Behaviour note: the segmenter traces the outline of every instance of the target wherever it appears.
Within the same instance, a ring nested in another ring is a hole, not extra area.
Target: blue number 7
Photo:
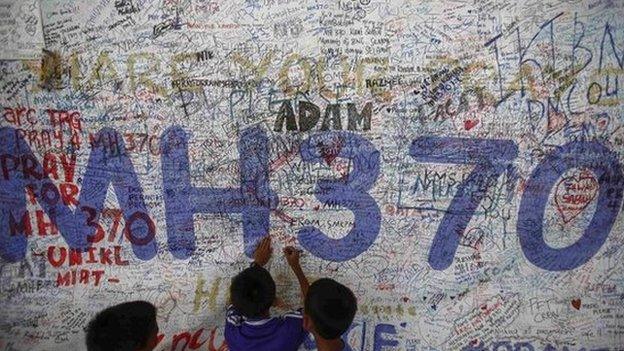
[[[432,244],[428,258],[430,266],[437,270],[444,270],[451,265],[462,236],[477,207],[484,197],[488,189],[508,167],[518,155],[517,145],[512,140],[480,139],[457,138],[447,137],[423,137],[415,139],[410,148],[410,154],[416,161],[421,162],[452,164],[471,164],[476,166],[467,179],[458,186],[457,192],[443,218]]]

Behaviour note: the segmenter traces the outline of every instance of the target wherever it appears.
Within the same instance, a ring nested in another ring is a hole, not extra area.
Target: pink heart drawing
[[[464,126],[465,130],[469,131],[470,130],[474,127],[479,124],[479,120],[471,119],[469,119],[464,121]]]
[[[579,215],[592,201],[597,195],[599,184],[592,172],[586,169],[583,169],[575,175],[563,178],[557,185],[555,195],[555,203],[564,223],[567,223]]]
[[[579,310],[581,307],[581,299],[575,299],[571,300],[571,303],[573,307],[577,310]]]
[[[343,146],[344,141],[339,137],[337,137],[332,140],[323,143],[320,147],[320,153],[324,160],[329,165],[338,157]]]

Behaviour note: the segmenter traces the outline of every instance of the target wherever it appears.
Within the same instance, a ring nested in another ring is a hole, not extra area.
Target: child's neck
[[[316,339],[317,347],[318,351],[339,351],[343,350],[344,346],[343,342],[340,338],[336,339],[331,339],[331,340],[320,338],[322,337],[317,337]]]

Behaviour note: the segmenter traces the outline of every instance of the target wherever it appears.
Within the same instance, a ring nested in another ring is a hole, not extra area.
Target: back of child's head
[[[150,337],[155,339],[158,329],[156,318],[156,310],[155,306],[148,302],[142,301],[133,301],[124,303],[110,307],[100,312],[89,322],[86,332],[86,343],[88,351],[133,351],[145,348],[151,342]]]
[[[248,318],[261,318],[266,316],[275,299],[275,283],[269,272],[262,267],[255,265],[244,270],[233,278],[230,290],[232,303],[237,310],[244,316]]]
[[[315,330],[319,335],[325,339],[336,339],[346,332],[351,324],[357,310],[357,301],[352,291],[348,288],[332,279],[324,278],[316,281],[310,285],[305,301],[305,314],[311,318]]]

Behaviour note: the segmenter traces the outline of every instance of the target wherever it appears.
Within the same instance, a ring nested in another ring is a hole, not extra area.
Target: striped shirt
[[[231,304],[227,309],[226,317],[225,338],[230,351],[297,351],[304,340],[307,334],[303,327],[303,319],[301,311],[295,311],[289,312],[281,316],[262,319],[249,319],[242,316]]]

